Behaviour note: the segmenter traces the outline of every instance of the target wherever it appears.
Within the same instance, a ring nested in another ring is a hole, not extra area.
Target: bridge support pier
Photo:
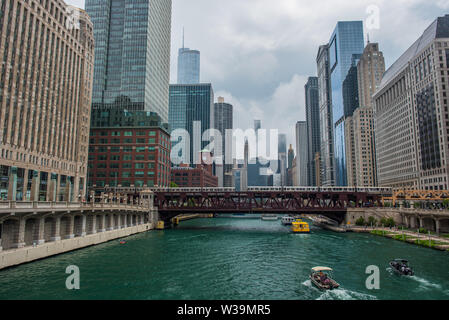
[[[435,219],[435,231],[437,234],[438,236],[440,233],[440,223],[439,219]]]

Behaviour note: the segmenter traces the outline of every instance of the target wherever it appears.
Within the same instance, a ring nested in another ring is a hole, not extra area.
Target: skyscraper
[[[288,152],[288,168],[291,168],[293,166],[293,162],[295,157],[295,154],[292,144],[290,144]]]
[[[320,112],[319,108],[318,85],[318,77],[309,77],[308,81],[305,86],[305,98],[307,127],[308,147],[308,182],[310,186],[315,186],[317,179],[317,175],[320,175],[320,171],[316,172],[315,159],[315,154],[321,152],[320,139]]]
[[[333,120],[331,104],[330,78],[329,59],[329,45],[322,45],[319,49],[317,57],[317,68],[318,82],[319,104],[320,132],[320,145],[321,149],[320,153],[321,157],[321,182],[323,186],[334,186],[335,182],[334,139]]]
[[[295,158],[295,153],[292,145],[291,143],[288,152],[288,160],[287,179],[287,186],[293,186],[293,166],[297,164],[293,163],[296,161]]]
[[[354,130],[352,116],[354,112],[359,106],[358,80],[357,77],[357,63],[360,55],[353,55],[352,64],[344,81],[343,82],[343,101],[345,117],[344,125],[345,133],[345,144],[346,166],[347,186],[357,186],[356,178],[357,179],[355,162],[356,156],[356,152],[354,143],[354,139],[357,134]]]
[[[172,0],[86,0],[86,10],[92,19],[94,27],[95,47],[95,63],[93,93],[93,109],[99,109],[108,112],[108,107],[112,104],[119,104],[121,109],[155,112],[160,116],[163,122],[168,123],[168,105],[170,62],[171,18]]]
[[[403,189],[440,190],[447,190],[449,186],[449,105],[448,101],[449,89],[448,81],[449,61],[449,15],[437,18],[416,41],[385,73],[378,90],[374,95],[375,107],[375,125],[378,180],[380,186],[386,186]]]
[[[190,142],[189,148],[190,150],[189,155],[182,155],[185,159],[185,163],[194,165],[199,163],[198,154],[210,143],[206,141],[202,141],[202,137],[204,132],[212,128],[214,124],[214,92],[211,84],[187,84],[185,85],[176,84],[170,85],[169,106],[170,104],[169,120],[169,124],[171,132],[177,129],[185,129],[189,134]],[[172,145],[175,146],[177,142],[173,142]],[[196,148],[201,150],[194,150]]]
[[[355,184],[358,186],[377,186],[377,172],[375,143],[374,120],[374,107],[372,97],[379,87],[385,68],[385,63],[383,55],[377,43],[368,43],[360,60],[357,67],[358,76],[359,108],[355,110],[353,116],[355,160]]]
[[[192,50],[188,48],[179,48],[178,57],[178,72],[177,74],[178,84],[196,84],[200,83],[200,51],[196,50]]]
[[[256,151],[256,158],[249,158],[248,163],[248,186],[268,186],[270,182],[270,177],[267,168],[269,168],[271,164],[261,164],[261,162],[265,160],[258,157],[259,152],[257,144],[256,146],[248,146],[253,147]],[[257,137],[258,130],[262,128],[261,120],[254,120],[254,129]]]
[[[280,186],[286,186],[287,184],[287,136],[284,134],[279,134],[278,141],[278,160],[279,164],[278,166],[278,170],[280,177]]]
[[[226,130],[233,129],[233,105],[226,103],[223,97],[219,97],[217,102],[214,106],[214,123],[213,128],[219,130],[222,136],[222,146],[223,164],[222,181],[224,187],[232,187],[232,164],[226,163],[226,155],[230,152],[232,156],[232,150],[227,150],[225,142],[226,136]],[[220,182],[220,176],[219,179]]]
[[[353,61],[351,66],[343,82],[342,91],[343,89],[343,101],[344,111],[345,117],[351,117],[355,109],[359,107],[358,79],[357,64],[359,60],[359,55],[353,55]]]
[[[343,186],[347,185],[346,159],[345,144],[345,117],[350,115],[345,112],[343,98],[343,83],[353,62],[353,54],[362,54],[364,49],[363,21],[351,21],[349,22],[338,22],[329,42],[329,59],[330,81],[331,86],[330,90],[331,96],[333,124],[334,128],[334,136],[336,179],[336,185]]]
[[[0,200],[21,201],[78,201],[86,194],[89,133],[89,124],[91,113],[94,44],[93,26],[89,17],[83,10],[67,5],[62,1],[50,0],[43,3],[21,0],[1,1],[0,18],[0,195]],[[77,19],[71,20],[74,15]]]
[[[308,186],[308,176],[307,172],[308,162],[308,148],[307,123],[304,121],[299,121],[296,125],[296,136],[297,162],[296,166],[297,171],[297,175],[296,180],[297,186]]]

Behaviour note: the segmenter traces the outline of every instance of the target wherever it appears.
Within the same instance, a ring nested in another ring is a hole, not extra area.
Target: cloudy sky
[[[304,101],[304,86],[308,76],[316,76],[316,57],[318,46],[327,43],[337,21],[354,20],[361,20],[365,22],[365,34],[369,34],[370,42],[379,42],[380,48],[384,53],[388,67],[419,37],[427,26],[437,17],[449,13],[449,0],[285,0],[173,0],[171,72],[171,83],[176,82],[177,65],[177,50],[182,44],[182,29],[185,28],[185,39],[186,47],[201,50],[201,82],[212,82],[216,97],[222,96],[234,105],[234,127],[243,129],[251,127],[254,119],[261,119],[264,128],[274,128],[288,134],[288,143],[294,143],[294,126],[297,121],[305,120]],[[71,4],[84,8],[84,0],[65,0]]]

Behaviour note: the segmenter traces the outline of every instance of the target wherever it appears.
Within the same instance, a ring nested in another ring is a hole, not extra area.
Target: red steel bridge
[[[371,189],[358,190],[354,188],[332,188],[322,189],[312,188],[301,190],[290,188],[252,188],[245,192],[238,192],[232,189],[222,188],[215,188],[203,189],[199,188],[179,189],[154,189],[154,206],[158,208],[161,220],[167,220],[180,214],[200,213],[215,214],[243,213],[250,214],[324,214],[342,221],[348,208],[354,208],[382,206],[382,197],[388,195],[389,190]]]

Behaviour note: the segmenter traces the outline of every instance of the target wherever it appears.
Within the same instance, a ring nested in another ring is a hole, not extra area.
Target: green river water
[[[310,235],[291,234],[289,227],[281,226],[280,221],[263,221],[259,219],[218,218],[187,221],[175,229],[162,231],[153,231],[126,238],[127,243],[123,245],[115,241],[39,261],[0,271],[0,299],[145,299],[230,300],[235,299],[254,300],[377,299],[385,300],[396,299],[449,299],[449,252],[441,252],[367,234],[339,234],[313,227]],[[334,270],[334,277],[341,285],[340,289],[324,293],[313,287],[308,279],[310,269],[316,266],[331,266]],[[416,273],[416,277],[399,277],[388,268],[388,261],[394,258],[409,259]],[[365,271],[370,264],[380,267],[380,290],[368,290],[364,284],[368,276]],[[80,271],[80,290],[67,290],[64,283],[69,275],[64,272],[69,265],[77,265]]]

